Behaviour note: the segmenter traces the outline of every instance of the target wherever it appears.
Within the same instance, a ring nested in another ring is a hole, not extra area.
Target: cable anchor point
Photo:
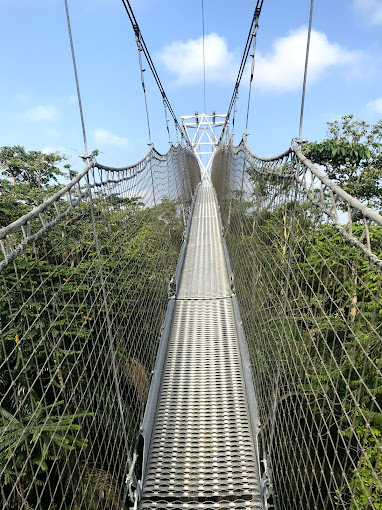
[[[292,145],[296,145],[300,147],[304,144],[309,142],[308,141],[308,140],[304,138],[301,138],[297,137],[292,140]]]

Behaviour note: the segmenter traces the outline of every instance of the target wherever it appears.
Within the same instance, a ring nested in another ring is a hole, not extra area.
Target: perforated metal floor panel
[[[256,446],[250,420],[237,331],[214,193],[211,185],[203,184],[199,189],[195,205],[183,270],[172,322],[167,355],[143,484],[141,509],[248,509],[262,508],[260,492]]]

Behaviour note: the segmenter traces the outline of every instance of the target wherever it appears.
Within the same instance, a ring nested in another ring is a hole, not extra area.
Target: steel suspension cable
[[[186,142],[186,144],[190,145],[187,137],[179,123],[169,100],[166,94],[147,47],[143,37],[131,6],[129,0],[122,0],[124,6],[136,36],[139,36],[142,48],[142,51],[144,54],[155,81],[158,87],[170,113],[174,121],[176,127],[179,131],[182,137]]]
[[[140,40],[141,35],[139,31],[137,34],[136,32],[136,40],[138,51],[138,55],[141,77],[141,82],[144,98],[146,115],[148,130],[149,143],[150,147],[152,145],[151,140],[151,134],[149,114],[148,107],[146,90],[144,78],[144,74],[145,70],[143,66],[142,58],[141,54],[142,50],[141,38]]]
[[[310,46],[311,33],[312,25],[313,10],[314,4],[314,0],[311,0],[310,9],[309,24],[307,37],[307,41],[305,61],[304,73],[302,93],[299,129],[299,140],[303,139],[302,138],[302,128],[304,112],[305,101],[306,87],[307,77]]]
[[[224,136],[225,131],[227,127],[231,113],[235,103],[235,101],[241,81],[243,75],[253,39],[254,38],[256,17],[259,18],[264,1],[265,0],[257,0],[257,2],[251,24],[247,39],[242,58],[237,77],[227,113],[226,119],[221,132],[218,142],[219,143],[221,142]]]
[[[164,110],[165,116],[166,128],[168,135],[169,143],[171,143],[171,138],[169,126],[169,121],[167,113],[167,106],[164,100]]]
[[[87,143],[84,118],[81,97],[79,83],[77,68],[75,56],[74,47],[71,29],[70,18],[69,14],[68,1],[64,0],[66,13],[67,25],[70,43],[73,66],[75,78],[77,94],[78,101],[81,121],[85,154],[84,152],[84,156],[88,155]]]
[[[207,112],[206,105],[206,75],[205,54],[205,31],[204,10],[204,0],[202,0],[201,4],[202,8],[202,28],[203,46],[202,44],[203,50],[203,70],[204,90],[204,109],[205,113]]]
[[[248,96],[247,112],[246,117],[246,126],[245,130],[247,136],[248,134],[248,127],[249,113],[251,94],[252,85],[254,73],[255,59],[256,41],[258,29],[259,27],[258,23],[260,12],[259,10],[255,10],[255,20],[253,36],[253,49],[251,57],[252,57],[251,67],[250,80]]]
[[[237,109],[236,110],[236,105],[238,97],[238,95],[237,90],[236,93],[233,108],[232,126],[231,140],[232,138],[232,141],[235,133],[235,116]]]
[[[129,441],[121,396],[121,386],[117,372],[116,359],[116,350],[113,337],[106,288],[100,249],[94,211],[93,197],[88,172],[85,177],[85,181],[87,189],[91,216],[92,230],[99,266],[98,275],[102,292],[102,304],[106,317],[107,333],[112,362],[112,371],[122,428],[122,434],[126,445],[128,445]],[[89,162],[86,134],[84,118],[75,55],[69,13],[68,2],[65,0],[65,5],[67,24],[70,42],[72,58],[76,84],[78,102],[79,106],[83,136],[84,146],[84,153],[83,157]],[[128,451],[127,460],[127,466],[125,466],[126,473],[134,461]],[[126,485],[123,496],[123,503],[126,503],[127,491],[128,486]],[[131,482],[136,484],[135,474],[133,474]],[[144,83],[142,75],[142,85],[145,93]],[[150,127],[148,118],[149,134],[150,139]],[[146,101],[146,110],[148,119],[147,103]]]

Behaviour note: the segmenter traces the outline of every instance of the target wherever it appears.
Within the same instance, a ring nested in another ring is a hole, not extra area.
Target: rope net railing
[[[217,194],[243,322],[249,348],[260,421],[259,439],[264,480],[269,479],[269,501],[278,510],[312,509],[375,510],[380,508],[382,497],[382,260],[382,217],[364,206],[331,182],[294,147],[274,159],[258,158],[249,150],[245,138],[238,147],[223,144],[216,153],[212,167],[212,178]]]
[[[96,509],[120,510],[129,507],[129,481],[134,480],[133,470],[139,433],[167,304],[169,283],[174,272],[194,190],[201,177],[195,157],[185,148],[172,146],[165,156],[152,149],[137,165],[119,169],[103,166],[94,160],[89,161],[84,171],[52,197],[23,217],[0,230],[1,333],[0,366],[0,489],[2,508],[23,510]]]

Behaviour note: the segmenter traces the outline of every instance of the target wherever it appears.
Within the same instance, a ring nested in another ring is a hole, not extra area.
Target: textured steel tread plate
[[[262,508],[259,483],[256,467],[256,452],[251,428],[232,301],[222,242],[217,204],[212,186],[203,184],[199,189],[195,205],[181,279],[173,316],[168,349],[144,481],[141,509],[249,509]]]
[[[206,244],[203,246],[189,244],[187,248],[179,289],[177,296],[178,299],[207,299],[229,297],[231,293],[227,271],[225,265],[225,257],[222,243]]]
[[[202,245],[212,243],[221,242],[221,232],[218,214],[218,209],[216,200],[212,186],[204,184],[199,189],[194,209],[188,243]]]
[[[262,507],[259,502],[249,501],[239,500],[230,501],[220,500],[218,502],[208,501],[202,503],[196,502],[188,502],[176,501],[172,502],[164,501],[152,501],[142,504],[141,509],[144,510],[166,510],[170,509],[175,510],[192,510],[203,509],[210,510],[208,509],[230,510],[234,509],[236,510],[261,509]]]
[[[177,297],[179,299],[208,299],[229,297],[231,292],[225,260],[225,256],[223,247],[216,200],[212,187],[208,185],[202,185],[199,190],[195,205],[185,259]]]
[[[151,500],[151,509],[158,499],[188,498],[192,499],[250,500],[252,504],[244,508],[256,508],[256,502],[260,502],[260,487],[255,467],[256,459],[248,411],[232,302],[231,298],[216,300],[184,300],[176,303],[169,343],[169,347],[143,490],[143,501]],[[198,508],[215,508],[210,506],[199,506]]]

